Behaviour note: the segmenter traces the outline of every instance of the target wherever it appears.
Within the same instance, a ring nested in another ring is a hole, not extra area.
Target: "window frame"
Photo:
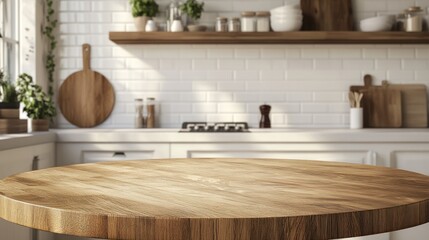
[[[0,0],[0,32],[1,36],[0,41],[0,69],[6,72],[7,76],[13,81],[17,78],[20,70],[20,40],[19,42],[20,34],[20,8],[21,0]],[[6,33],[7,30],[10,33]]]

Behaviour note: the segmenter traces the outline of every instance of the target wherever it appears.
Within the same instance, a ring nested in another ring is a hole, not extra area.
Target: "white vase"
[[[141,16],[139,17],[135,17],[134,20],[136,30],[139,31],[145,32],[145,28],[148,20],[152,19],[151,18],[146,16]]]
[[[158,30],[156,24],[153,20],[148,20],[145,27],[145,31],[148,32],[156,32]]]

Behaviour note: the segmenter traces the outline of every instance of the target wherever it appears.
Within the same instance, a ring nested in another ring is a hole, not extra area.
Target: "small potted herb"
[[[15,87],[13,83],[7,80],[7,78],[5,74],[1,69],[0,71],[0,109],[19,109],[20,104],[17,97],[17,93]]]
[[[204,10],[204,2],[198,3],[197,0],[186,0],[186,2],[181,5],[181,11],[186,14],[189,19],[192,24],[190,26],[188,23],[188,30],[191,31],[203,31],[205,30],[204,26],[200,26],[197,24],[199,19],[201,18],[202,13]]]
[[[145,31],[146,24],[148,20],[157,15],[159,11],[159,7],[155,0],[130,0],[130,2],[132,13],[137,31]]]
[[[32,131],[48,131],[49,127],[49,120],[56,115],[56,109],[54,104],[52,100],[42,89],[39,85],[33,83],[32,77],[27,74],[21,74],[17,82],[18,99],[24,106],[24,110],[27,114],[27,115],[31,120]]]

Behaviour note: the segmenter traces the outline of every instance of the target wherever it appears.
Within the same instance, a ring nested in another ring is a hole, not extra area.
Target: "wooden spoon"
[[[353,108],[354,108],[356,104],[355,100],[354,93],[350,91],[348,96],[349,96],[350,107]]]

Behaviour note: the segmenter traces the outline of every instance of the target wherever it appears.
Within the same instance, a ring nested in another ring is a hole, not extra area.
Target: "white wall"
[[[81,43],[90,43],[93,47],[92,67],[110,79],[116,90],[116,104],[113,114],[100,128],[133,128],[134,98],[155,97],[162,102],[161,122],[163,127],[179,127],[182,121],[248,121],[255,128],[259,120],[258,106],[264,102],[273,105],[272,118],[274,127],[324,128],[348,126],[348,104],[346,98],[349,85],[362,83],[362,76],[367,73],[373,74],[377,84],[386,79],[395,83],[429,83],[429,45],[253,45],[249,46],[223,45],[116,45],[108,40],[108,31],[130,31],[134,28],[127,0],[94,0],[90,1],[60,0],[60,14],[59,79],[60,83],[71,73],[82,68],[81,53]],[[417,4],[425,8],[429,7],[429,0],[354,0],[356,19],[388,13],[397,13],[411,5]],[[236,15],[243,10],[266,10],[283,4],[283,0],[206,0],[206,10],[229,16]],[[61,128],[73,127],[61,115],[58,122]],[[168,1],[157,1],[165,6]]]

